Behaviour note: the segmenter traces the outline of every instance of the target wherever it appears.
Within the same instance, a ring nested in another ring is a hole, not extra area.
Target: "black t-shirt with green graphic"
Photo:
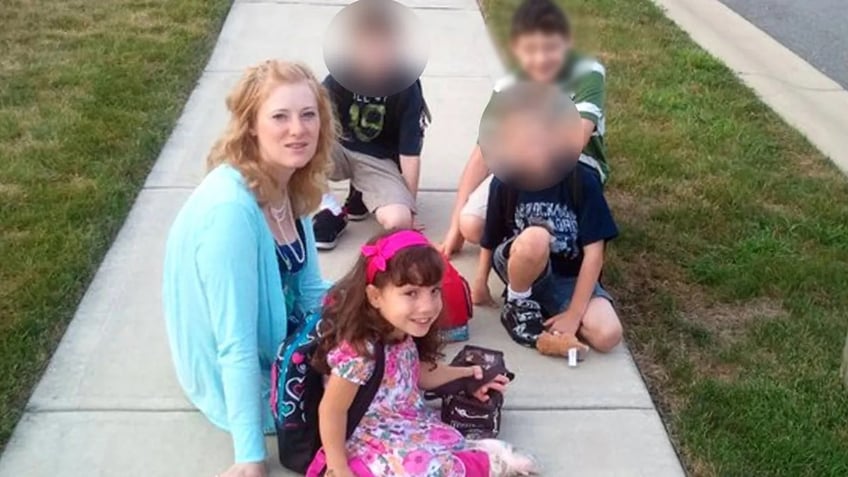
[[[348,149],[382,159],[398,160],[399,155],[417,156],[421,153],[426,122],[425,105],[420,81],[417,81],[406,89],[394,95],[377,97],[357,94],[343,87],[329,74],[323,82],[336,108],[336,113],[342,127],[342,144]]]

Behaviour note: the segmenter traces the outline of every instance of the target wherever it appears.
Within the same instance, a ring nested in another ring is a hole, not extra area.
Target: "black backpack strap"
[[[385,351],[383,343],[377,343],[374,350],[375,368],[371,376],[367,382],[359,388],[349,409],[347,419],[346,440],[350,439],[357,427],[369,408],[377,393],[381,384],[385,367]],[[326,469],[321,467],[319,475],[323,476]],[[307,463],[303,467],[302,473],[306,472]],[[320,437],[317,445],[320,447]]]
[[[504,194],[502,199],[505,213],[505,225],[509,233],[511,233],[516,229],[515,216],[518,199],[518,194],[517,190],[503,183],[503,188]]]
[[[426,123],[428,126],[432,121],[432,115],[423,93],[423,86],[419,78],[416,82],[419,91],[422,97],[422,104],[423,106],[422,111],[425,117]]]
[[[348,415],[346,439],[351,437],[373,401],[380,387],[384,373],[385,365],[385,349],[383,343],[376,343],[374,352],[375,366],[374,370],[368,381],[358,390],[349,410]]]
[[[581,172],[578,168],[583,167],[578,163],[577,167],[569,174],[569,190],[571,195],[572,203],[575,208],[575,213],[578,213],[582,205],[582,197],[583,197]]]

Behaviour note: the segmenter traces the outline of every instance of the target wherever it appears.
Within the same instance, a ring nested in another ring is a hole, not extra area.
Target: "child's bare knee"
[[[511,247],[510,256],[534,262],[541,261],[547,261],[550,253],[550,243],[551,235],[546,229],[536,226],[532,226],[524,230],[515,240]]]
[[[623,334],[622,326],[618,320],[614,320],[606,323],[599,327],[594,334],[592,346],[599,351],[605,353],[610,351],[616,347],[621,342]]]
[[[408,208],[398,205],[391,205],[377,209],[376,214],[376,218],[383,228],[387,230],[397,228],[410,228],[413,226],[412,213]]]
[[[484,228],[485,224],[485,220],[477,216],[473,215],[464,214],[459,217],[459,230],[465,240],[470,243],[475,244],[479,244],[482,238]]]

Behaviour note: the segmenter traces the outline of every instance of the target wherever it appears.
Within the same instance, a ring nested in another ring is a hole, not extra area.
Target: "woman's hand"
[[[215,477],[268,477],[268,472],[264,462],[256,462],[254,463],[245,463],[235,464],[222,474],[219,474]]]
[[[479,388],[478,390],[473,393],[473,396],[481,402],[486,402],[490,399],[487,393],[492,390],[502,393],[506,393],[506,388],[510,381],[505,375],[499,375]],[[471,367],[473,372],[473,377],[478,380],[483,379],[483,369],[479,366],[476,365]]]

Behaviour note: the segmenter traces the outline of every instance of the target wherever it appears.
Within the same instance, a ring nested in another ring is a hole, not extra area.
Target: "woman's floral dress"
[[[412,338],[408,338],[402,342],[385,346],[385,362],[384,375],[379,389],[371,405],[352,436],[347,442],[348,457],[361,459],[374,475],[384,477],[465,477],[465,466],[455,453],[467,450],[464,438],[457,430],[441,422],[435,412],[427,406],[418,384],[420,365],[417,349]],[[328,361],[333,374],[360,385],[364,385],[374,371],[374,361],[359,355],[351,345],[343,343],[328,354]]]

